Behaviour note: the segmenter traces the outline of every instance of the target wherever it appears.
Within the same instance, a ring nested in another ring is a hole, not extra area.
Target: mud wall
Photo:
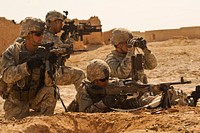
[[[200,38],[200,26],[195,26],[197,27],[184,27],[177,29],[159,30],[147,31],[143,32],[137,31],[133,31],[133,36],[146,38],[145,39],[149,42],[156,41],[162,41],[167,40],[173,38],[181,38],[198,39]],[[1,44],[0,51],[0,55],[7,47],[13,43],[17,36],[19,36],[20,30],[20,24],[13,23],[15,22],[11,20],[8,20],[4,17],[0,17],[0,46]],[[77,49],[85,47],[88,45],[95,44],[110,44],[110,39],[112,35],[112,31],[113,29],[109,30],[111,31],[99,32],[94,32],[88,35],[84,35],[82,41],[78,40],[75,44],[75,48]],[[97,26],[97,28],[101,28],[101,22],[99,18],[97,16],[93,16],[87,20],[82,20],[74,19],[76,23],[80,24],[82,23],[86,23],[92,26]]]
[[[82,40],[80,40],[81,38],[80,39],[79,37],[79,41],[75,43],[79,46],[84,45],[99,44],[104,44],[103,39],[103,33],[101,32],[93,32],[87,35],[84,35]],[[76,22],[74,23],[78,25],[84,24],[88,25],[93,26],[97,29],[101,29],[102,26],[101,23],[100,19],[96,16],[92,16],[94,17],[90,17],[88,20],[84,20],[72,19]],[[75,47],[77,47],[76,45]]]
[[[20,28],[20,24],[15,24],[14,21],[7,20],[6,18],[2,17],[0,17],[0,47],[1,45],[0,49],[0,53],[2,53],[9,45],[13,43],[13,42],[17,37],[18,35],[19,37]]]
[[[181,38],[196,39],[200,39],[200,26],[195,26],[197,27],[184,27],[177,29],[173,29],[157,30],[147,31],[143,32],[137,31],[132,31],[134,37],[141,37],[145,38],[148,42],[159,41],[164,41],[170,39],[177,38]],[[112,34],[112,30],[102,33],[104,34],[103,37],[105,43],[108,44],[109,42],[107,41],[111,38]]]
[[[200,36],[200,27],[182,27],[184,28],[176,29],[162,30],[146,31],[145,31],[144,35],[145,33],[145,39],[150,42],[155,41],[162,41],[167,40],[173,38],[183,38],[183,37],[185,38],[194,39],[198,38],[199,40]]]
[[[19,36],[20,32],[20,26],[22,25],[14,23],[14,21],[10,20],[8,20],[4,17],[0,17],[0,46],[1,44],[0,51],[0,56],[4,50],[10,45],[14,42],[15,39]],[[88,35],[84,35],[83,37],[83,41],[80,41],[80,40],[75,43],[75,48],[77,49],[85,47],[85,45],[92,44],[104,44],[103,39],[103,33],[101,32],[95,32]],[[96,16],[92,16],[94,17],[91,17],[87,20],[82,20],[74,19],[76,23],[81,24],[81,23],[85,23],[90,25],[92,26],[96,26],[97,28],[101,28],[101,23],[100,19]]]

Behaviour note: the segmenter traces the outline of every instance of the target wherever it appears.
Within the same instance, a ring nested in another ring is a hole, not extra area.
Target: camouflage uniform
[[[131,64],[131,57],[135,51],[130,50],[129,49],[127,53],[121,53],[116,50],[112,50],[110,54],[107,55],[105,60],[108,64],[111,69],[111,77],[115,77],[121,79],[126,79],[131,77],[132,73],[131,74],[132,69]],[[129,40],[133,38],[132,34],[129,30],[122,28],[117,28],[111,33],[113,34],[111,40],[112,45],[114,45],[115,46],[125,42],[125,43]],[[143,50],[144,53],[143,58],[144,60],[143,65],[144,69],[149,69],[149,70],[153,69],[157,66],[157,62],[155,57],[151,52],[149,49],[145,48]],[[127,100],[126,106],[122,108],[134,108],[140,106],[140,99],[137,104],[136,100],[137,102],[137,99],[133,98]],[[138,80],[144,83],[147,83],[147,78],[145,74],[144,75],[144,70],[140,70],[138,73]]]
[[[131,52],[129,52],[126,54],[120,53],[114,50],[109,54],[108,54],[105,60],[107,62],[111,69],[111,77],[117,77],[121,79],[131,78],[131,57],[132,56]],[[151,52],[150,50],[146,49],[142,52],[144,52],[144,69],[154,69],[157,64],[156,58],[155,57]]]
[[[58,85],[67,85],[74,84],[76,89],[77,90],[81,83],[81,82],[85,77],[85,73],[81,69],[73,67],[65,66],[61,68],[58,71],[56,80]],[[55,34],[51,32],[47,29],[45,29],[43,38],[43,42],[44,44],[48,43],[52,43],[53,42],[55,47],[59,47],[63,45],[68,45],[70,48],[73,44],[73,40],[71,39],[68,40],[67,39],[66,44],[61,41],[59,37]],[[49,11],[46,16],[47,26],[49,25],[49,21],[58,20],[63,20],[63,15],[60,13],[56,11]]]
[[[40,115],[51,115],[53,114],[57,99],[54,96],[54,90],[52,86],[48,86],[48,87],[44,85],[42,88],[38,88],[38,87],[40,83],[40,68],[35,68],[30,71],[28,67],[26,62],[20,64],[19,61],[19,52],[22,51],[26,51],[28,52],[25,46],[25,39],[21,39],[21,41],[16,41],[5,50],[2,55],[2,70],[1,72],[3,81],[8,84],[7,85],[8,96],[6,99],[4,104],[5,116],[6,119],[16,118],[17,119],[23,118],[29,115],[31,115],[30,113],[30,109],[33,109],[35,114]],[[29,34],[29,32],[33,31],[44,30],[44,24],[41,20],[32,18],[26,18],[23,22],[22,24],[21,37],[24,37]]]
[[[105,112],[110,111],[109,107],[105,105],[103,101],[102,100],[105,96],[105,94],[101,94],[93,93],[89,90],[97,91],[101,91],[104,92],[105,90],[106,89],[95,85],[94,84],[94,80],[101,79],[103,79],[109,75],[109,71],[110,71],[109,67],[103,60],[95,59],[90,62],[90,63],[87,67],[87,80],[83,80],[83,82],[78,91],[76,96],[76,100],[71,103],[68,108],[69,111],[86,112],[90,113],[95,112]],[[74,106],[76,102],[77,107],[74,107]]]
[[[128,53],[120,53],[115,50],[114,50],[109,54],[108,54],[105,60],[107,62],[111,69],[111,77],[116,77],[120,79],[126,79],[131,77],[131,56],[133,55],[133,51],[128,51]],[[162,97],[157,97],[160,95],[155,96],[151,96],[149,93],[145,93],[138,99],[133,98],[129,100],[126,101],[126,106],[122,107],[125,108],[136,108],[139,106],[143,106],[155,102],[154,99],[158,99]],[[113,31],[113,35],[111,39],[111,43],[114,45],[117,45],[123,42],[127,42],[129,39],[133,38],[132,33],[126,29],[122,28],[118,28]],[[143,65],[144,69],[148,69],[149,70],[153,69],[157,66],[157,62],[155,57],[151,52],[149,49],[145,48],[143,49],[142,49],[144,53],[144,63]],[[173,97],[171,98],[171,102],[174,106],[174,104],[178,104],[180,103],[184,104],[185,94],[183,93],[177,93],[179,92],[173,89],[174,90],[169,91],[171,92],[170,97]],[[146,76],[144,73],[143,69],[142,71],[139,72],[139,80],[144,83],[145,82],[143,82]],[[138,102],[138,105],[137,103],[135,100],[139,101]],[[158,102],[157,102],[158,104],[160,103]]]
[[[95,88],[91,82],[85,81],[84,81],[79,92],[78,92],[76,96],[76,100],[78,104],[78,110],[76,111],[83,112],[91,113],[98,112],[106,112],[110,111],[110,108],[104,104],[103,100],[102,100],[105,96],[106,95],[98,94],[93,94],[88,92],[89,89],[96,89],[98,88]],[[99,90],[100,88],[103,92],[104,88],[102,88],[98,87]]]
[[[111,77],[116,77],[122,79],[130,78],[131,76],[131,61],[132,51],[128,51],[128,53],[120,53],[115,50],[114,50],[109,54],[108,54],[105,60],[107,62],[111,69]],[[113,31],[113,35],[111,39],[111,43],[114,45],[118,45],[121,42],[127,42],[127,41],[132,35],[132,33],[131,32],[127,30],[122,28],[118,28]],[[144,69],[149,69],[149,70],[153,69],[157,66],[157,62],[155,57],[151,52],[149,49],[146,48],[143,50],[144,54]],[[139,78],[142,83],[143,76],[147,76],[144,73],[144,71],[141,71],[139,76]]]

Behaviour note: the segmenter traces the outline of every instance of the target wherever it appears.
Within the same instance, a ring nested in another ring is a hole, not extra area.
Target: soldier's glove
[[[98,101],[100,102],[94,103],[94,107],[95,106],[102,111],[99,112],[108,112],[112,110],[108,107],[110,106],[105,105],[103,101],[102,100]]]
[[[141,107],[141,105],[140,101],[136,98],[130,98],[132,99],[128,99],[125,101],[123,106],[125,106],[122,108],[128,108],[126,109],[130,108],[128,109],[132,108],[136,108]]]
[[[105,96],[102,100],[105,105],[109,107],[115,107],[117,105],[118,101],[118,97],[115,95],[109,95]]]
[[[143,51],[146,47],[147,49],[146,40],[141,37],[142,38],[133,39],[129,39],[127,42],[128,47],[132,47],[132,46],[141,48]]]
[[[28,62],[27,60],[27,64],[28,68],[32,70],[34,68],[39,68],[43,63],[42,59],[38,57],[35,57],[31,58]]]
[[[49,56],[49,61],[51,64],[55,64],[57,62],[58,56],[55,54],[51,53]]]
[[[64,32],[62,33],[60,38],[62,42],[66,42],[65,41],[68,37],[68,33],[66,32]]]
[[[74,43],[68,42],[67,43],[60,46],[60,47],[65,49],[65,53],[67,54],[61,56],[65,57],[65,59],[71,58],[70,57],[70,56],[73,52],[74,51],[73,44]]]

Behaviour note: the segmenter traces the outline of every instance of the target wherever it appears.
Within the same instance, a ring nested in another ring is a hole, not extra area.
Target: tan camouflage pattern
[[[42,44],[53,43],[54,43],[54,47],[56,47],[56,48],[64,46],[65,47],[69,47],[73,46],[74,42],[74,39],[72,38],[68,38],[65,42],[64,44],[60,39],[60,37],[46,29],[45,29],[43,37]]]
[[[74,84],[74,85],[76,89],[77,90],[81,83],[84,78],[86,77],[84,71],[78,68],[74,67],[63,66],[65,67],[61,68],[57,71],[57,75],[56,80],[58,85],[67,85]],[[47,30],[44,31],[43,40],[43,44],[50,43],[52,43],[53,42],[55,47],[62,47],[62,45],[73,45],[71,44],[65,44],[60,40],[59,36],[56,35]],[[48,79],[47,83],[49,81]]]
[[[75,110],[81,112],[86,112],[90,113],[95,112],[104,112],[108,110],[109,109],[101,100],[97,102],[92,102],[95,100],[93,99],[92,99],[88,93],[87,94],[86,88],[91,86],[93,81],[97,79],[103,79],[107,77],[109,77],[110,69],[108,65],[105,61],[98,59],[93,59],[92,62],[91,60],[87,66],[87,80],[83,80],[83,82],[81,86],[79,86],[76,97],[76,103],[73,101],[72,102],[68,108],[69,111],[76,111],[72,109],[71,108],[73,103],[75,104],[77,103],[78,105],[78,110]],[[87,81],[88,80],[90,81]]]
[[[174,86],[171,86],[171,87],[168,94],[169,94],[169,98],[171,106],[172,105],[179,105],[183,106],[184,105],[188,105],[187,100],[187,95],[184,91],[183,93],[183,90],[177,89],[177,90],[172,87]],[[142,106],[149,105],[154,105],[154,108],[160,105],[162,97],[162,93],[158,94],[153,96],[148,93],[145,93],[139,100]]]
[[[45,29],[42,42],[44,44],[50,43],[54,43],[54,46],[58,48],[60,45],[63,45],[63,43],[60,39],[59,36],[58,36],[55,34],[54,34],[51,32]]]
[[[83,78],[84,80],[86,76],[85,75],[84,71],[81,69],[76,67],[72,67],[64,66],[63,71],[65,72],[63,73],[62,74],[62,69],[60,68],[57,74],[56,80],[58,85],[68,85],[73,84],[75,87],[76,91],[78,91],[80,85],[81,85]]]
[[[91,61],[90,62],[88,66],[87,67],[87,71],[86,69],[87,73],[87,79],[92,82],[97,79],[103,79],[107,77],[109,77],[110,69],[108,65],[105,61],[99,59],[95,59]]]
[[[131,59],[132,53],[130,52],[126,53],[128,54],[123,54],[116,51],[117,50],[112,50],[110,54],[107,55],[105,60],[110,67],[111,71],[111,77],[117,77],[121,79],[131,78]],[[150,69],[148,70],[154,69],[157,65],[157,61],[154,55],[155,54],[152,54],[150,50],[146,49],[143,50],[144,54],[144,69]]]
[[[57,99],[55,98],[54,97],[54,91],[52,87],[53,86],[48,87],[44,87],[40,89],[42,90],[37,91],[37,87],[39,83],[40,79],[40,73],[39,68],[32,69],[32,74],[27,67],[27,66],[26,62],[21,64],[19,64],[19,52],[22,51],[26,51],[25,44],[24,46],[25,41],[21,41],[21,43],[17,42],[7,48],[5,52],[3,52],[2,57],[2,70],[1,72],[3,81],[8,84],[9,90],[8,98],[6,100],[4,104],[5,116],[6,119],[10,119],[14,117],[14,118],[19,119],[27,116],[30,115],[30,109],[32,109],[38,113],[36,114],[45,115],[52,115],[56,104]],[[30,83],[30,89],[26,90],[25,84],[26,85]],[[35,110],[35,109],[37,105],[37,110]],[[30,81],[31,78],[31,83]]]
[[[171,104],[174,105],[185,105],[189,104],[185,101],[187,101],[187,95],[184,91],[183,93],[183,90],[177,89],[179,90],[171,89],[169,92]]]
[[[82,86],[80,86],[78,93],[77,91],[76,100],[77,104],[78,102],[79,108],[79,112],[85,112],[89,113],[100,112],[106,112],[111,109],[108,108],[110,107],[108,107],[104,104],[102,100],[98,101],[99,102],[94,103],[92,99],[89,95],[86,90],[86,87],[91,86],[88,84],[92,84],[90,82],[84,81],[83,80],[84,84],[83,82]],[[85,85],[86,83],[87,85],[87,86]]]
[[[54,98],[54,91],[53,87],[45,87],[41,89],[40,89],[36,96],[32,100],[28,101],[21,101],[17,96],[19,95],[19,91],[10,90],[9,96],[4,103],[5,119],[10,119],[14,118],[17,119],[21,119],[28,116],[37,115],[53,115],[57,100],[58,99]],[[32,92],[31,90],[29,91],[23,92],[22,96],[24,97],[35,94],[35,91]],[[30,109],[32,109],[34,110],[30,112]]]
[[[31,31],[41,31],[43,32],[45,28],[45,23],[41,20],[36,18],[28,17],[26,18],[22,21],[21,30],[20,36],[23,37],[27,36]]]
[[[127,30],[129,29],[121,28],[117,28],[113,30],[111,40],[111,44],[116,45],[118,45],[120,43],[127,42],[128,39],[133,38],[133,36],[131,32],[132,31]]]
[[[86,87],[90,87],[92,84],[92,83],[85,80],[80,88],[76,96],[76,101],[78,105],[79,109],[78,111],[81,112],[93,113],[96,112],[108,112],[112,110],[102,102],[104,101],[101,98],[99,101],[95,102],[94,98],[93,98],[88,94],[87,90],[88,88]],[[127,109],[136,108],[140,106],[139,102],[143,100],[142,99],[137,102],[135,98],[130,99],[132,98],[125,100],[123,103],[116,105],[116,108],[120,108]]]
[[[45,19],[47,21],[51,21],[60,20],[64,20],[64,16],[59,12],[54,10],[55,11],[49,11],[46,16]]]

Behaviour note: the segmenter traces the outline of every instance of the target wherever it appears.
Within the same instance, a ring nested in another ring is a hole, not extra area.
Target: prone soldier
[[[108,65],[105,61],[99,59],[95,59],[91,61],[87,67],[87,79],[84,79],[82,85],[81,85],[79,90],[76,95],[76,99],[72,101],[68,107],[68,111],[75,112],[86,112],[90,113],[99,112],[109,112],[114,110],[117,111],[122,110],[127,111],[132,109],[146,107],[153,108],[158,107],[161,103],[161,95],[154,96],[144,95],[139,99],[128,99],[127,95],[122,94],[123,90],[124,89],[119,89],[119,91],[114,91],[117,89],[113,84],[113,88],[109,87],[111,83],[109,83],[109,81],[110,69]],[[170,90],[169,95],[170,99],[170,103],[172,103],[172,105],[181,104],[185,104],[180,101],[186,102],[183,100],[187,100],[183,98],[183,92]],[[129,88],[130,90],[126,89],[128,95],[128,91],[133,92],[134,88],[132,90]]]
[[[95,59],[91,61],[87,67],[87,79],[84,79],[82,84],[79,89],[79,90],[76,95],[76,99],[73,101],[71,103],[68,107],[68,111],[75,112],[86,112],[90,113],[97,112],[105,112],[110,111],[109,106],[106,105],[105,101],[102,100],[106,97],[105,92],[105,88],[108,84],[110,69],[106,62],[102,60],[98,59]],[[98,92],[100,93],[95,93]]]
[[[100,112],[108,112],[113,110],[110,108],[125,108],[127,103],[126,96],[122,96],[119,94],[107,95],[106,90],[109,83],[110,69],[108,65],[105,61],[98,59],[93,59],[88,65],[86,69],[87,77],[87,79],[84,79],[76,95],[76,99],[71,102],[68,107],[68,111],[75,112],[85,112],[89,113]],[[135,99],[135,106],[140,107],[140,104]],[[113,88],[108,88],[111,89]]]

